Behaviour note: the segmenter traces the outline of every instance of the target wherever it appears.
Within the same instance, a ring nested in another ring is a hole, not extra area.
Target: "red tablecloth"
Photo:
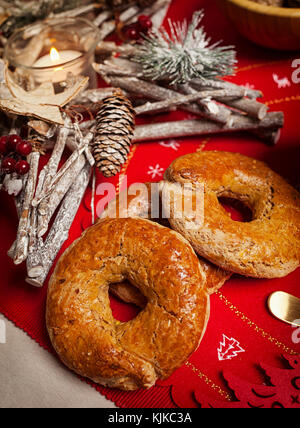
[[[276,280],[258,280],[234,277],[216,294],[211,299],[211,316],[206,334],[200,348],[181,369],[177,370],[169,380],[159,383],[149,391],[127,393],[95,386],[101,393],[121,407],[160,407],[235,406],[239,404],[229,402],[232,398],[228,384],[234,389],[238,388],[245,394],[252,391],[251,384],[263,385],[267,380],[258,366],[259,362],[273,367],[281,380],[280,387],[269,386],[264,396],[278,394],[276,399],[261,399],[265,407],[280,403],[292,407],[299,407],[299,359],[300,347],[295,329],[273,318],[268,311],[266,304],[268,296],[274,291],[283,290],[299,297],[300,269],[284,279]],[[209,138],[193,138],[135,145],[132,149],[129,159],[121,172],[128,175],[128,184],[135,182],[157,181],[161,179],[165,170],[176,157],[198,150],[224,150],[242,153],[265,161],[277,172],[281,174],[300,190],[300,173],[299,167],[300,151],[299,130],[300,86],[292,82],[292,61],[298,54],[272,52],[253,45],[241,37],[223,17],[212,0],[191,0],[187,2],[173,0],[168,16],[178,21],[185,17],[189,19],[196,9],[204,8],[206,15],[204,21],[207,32],[214,41],[221,39],[227,44],[234,44],[237,48],[239,64],[236,76],[229,80],[263,90],[264,98],[272,110],[283,110],[287,120],[277,147],[268,147],[250,135],[246,134],[220,136]],[[5,193],[0,194],[0,223],[1,227],[0,254],[1,271],[0,280],[0,311],[47,350],[53,353],[46,330],[44,318],[47,287],[36,289],[25,283],[26,270],[24,266],[15,267],[5,253],[15,239],[17,220],[13,202]],[[89,188],[70,232],[70,236],[62,251],[91,223],[90,205],[91,193]],[[112,299],[113,312],[122,320],[127,320],[134,310]],[[281,354],[294,356],[290,362],[298,376],[291,387],[289,379],[291,371],[286,371]],[[103,183],[103,178],[99,175],[96,182]],[[233,376],[240,378],[243,382],[235,382]],[[97,196],[95,205],[99,204],[101,196]],[[243,394],[235,393],[242,402]],[[119,177],[110,180],[116,185]],[[181,115],[174,113],[173,118]],[[250,403],[246,399],[245,406]]]

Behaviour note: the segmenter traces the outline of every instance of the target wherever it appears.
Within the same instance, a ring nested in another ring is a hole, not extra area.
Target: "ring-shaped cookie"
[[[205,289],[205,275],[201,268],[197,257],[189,243],[177,233],[147,220],[141,219],[110,219],[98,221],[98,224],[87,230],[62,256],[50,281],[47,300],[47,327],[53,345],[61,359],[69,368],[81,375],[103,385],[128,390],[152,387],[158,378],[167,378],[196,350],[204,333],[209,315],[209,297]],[[148,300],[147,306],[134,319],[126,323],[120,323],[113,318],[109,298],[109,285],[127,280],[136,286]]]
[[[204,198],[204,220],[202,226],[187,229],[185,217],[176,218],[176,208],[171,203],[171,216],[169,220],[172,228],[182,234],[191,244],[197,253],[224,269],[247,276],[261,278],[273,278],[285,276],[298,268],[300,261],[300,194],[282,178],[263,163],[254,159],[235,153],[205,151],[187,155],[175,160],[165,173],[166,186],[170,183],[201,183],[205,185]],[[241,201],[251,209],[253,214],[252,221],[243,223],[234,221],[221,205],[219,199],[223,197],[228,197]]]
[[[134,184],[124,191],[108,204],[100,218],[123,218],[142,217],[158,223],[166,227],[171,228],[169,221],[163,216],[161,190],[162,183],[145,183],[145,187],[142,192],[140,188],[138,191]],[[213,294],[222,287],[227,280],[232,276],[232,274],[220,268],[201,257],[200,256],[199,261],[202,269],[205,273],[206,277],[206,289],[209,295]],[[125,302],[132,303],[139,307],[144,307],[144,299],[136,289],[127,282],[125,283],[113,284],[110,288],[111,292]],[[153,203],[159,203],[159,209],[153,209]]]

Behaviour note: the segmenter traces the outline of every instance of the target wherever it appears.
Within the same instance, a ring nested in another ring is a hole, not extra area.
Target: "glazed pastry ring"
[[[197,253],[223,269],[243,275],[258,278],[271,278],[284,277],[300,266],[300,194],[282,178],[263,163],[254,159],[235,153],[205,151],[187,155],[175,160],[165,173],[165,186],[175,183],[200,183],[204,184],[204,220],[202,226],[188,229],[185,216],[180,219],[176,218],[175,204],[171,205],[171,213],[169,221],[173,229],[177,231],[189,241]],[[221,205],[219,200],[223,197],[228,197],[241,201],[252,210],[253,218],[251,222],[237,222],[232,219]]]
[[[102,220],[83,234],[61,257],[51,278],[48,292],[46,318],[48,331],[53,345],[61,360],[73,371],[102,385],[127,390],[152,387],[158,378],[165,379],[181,366],[198,347],[205,331],[209,316],[209,297],[205,288],[205,274],[197,257],[189,243],[177,233],[147,220],[136,219],[114,219]],[[121,323],[115,320],[112,314],[109,298],[109,284],[122,282],[127,279],[147,298],[147,305],[134,319],[126,323]]]

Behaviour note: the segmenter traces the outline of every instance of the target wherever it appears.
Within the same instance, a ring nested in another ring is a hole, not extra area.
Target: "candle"
[[[66,50],[58,52],[54,47],[50,49],[50,53],[38,59],[34,64],[34,68],[51,68],[47,74],[41,73],[41,77],[37,75],[37,78],[40,83],[43,81],[52,81],[53,83],[57,83],[66,80],[68,72],[72,71],[72,75],[76,75],[80,74],[81,66],[79,67],[75,63],[71,70],[69,65],[68,70],[64,69],[64,64],[77,59],[82,56],[82,52],[71,50]]]

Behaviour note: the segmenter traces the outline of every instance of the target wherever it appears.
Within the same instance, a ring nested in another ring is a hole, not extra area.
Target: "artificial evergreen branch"
[[[167,80],[170,84],[186,83],[195,78],[199,78],[204,82],[215,78],[234,74],[234,68],[236,61],[236,54],[232,46],[220,46],[220,42],[210,45],[211,39],[207,37],[203,27],[198,28],[204,16],[203,10],[195,13],[189,26],[185,20],[183,23],[174,23],[169,20],[170,32],[170,36],[166,29],[154,30],[140,45],[134,58],[136,62],[142,65],[144,74],[148,78],[155,80]]]

